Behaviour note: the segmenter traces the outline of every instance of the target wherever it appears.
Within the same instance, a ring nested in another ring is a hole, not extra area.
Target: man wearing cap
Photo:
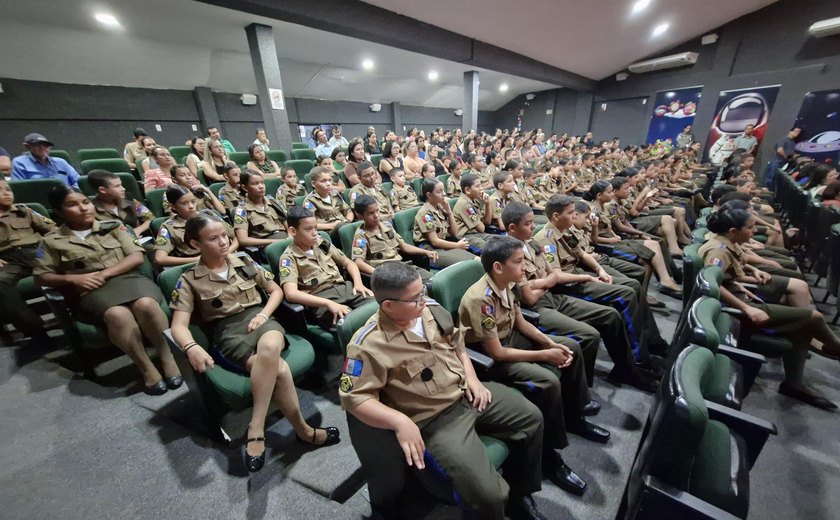
[[[123,155],[125,160],[132,169],[136,169],[138,165],[138,161],[142,162],[147,156],[142,145],[143,138],[147,136],[146,131],[142,128],[139,127],[134,129],[134,141],[127,143],[125,146]]]
[[[71,187],[78,188],[78,181],[79,175],[73,167],[63,159],[49,156],[49,152],[53,144],[41,134],[33,133],[26,136],[23,144],[29,155],[24,154],[13,159],[11,181],[54,178],[61,180]]]

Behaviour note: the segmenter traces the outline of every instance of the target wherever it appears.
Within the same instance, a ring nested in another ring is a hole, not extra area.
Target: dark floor
[[[286,421],[277,420],[268,433],[268,462],[262,471],[249,477],[241,460],[241,443],[225,448],[207,441],[195,429],[194,417],[184,399],[184,389],[155,398],[140,393],[133,371],[121,357],[100,366],[101,383],[81,379],[72,371],[74,359],[66,350],[39,351],[36,347],[0,347],[0,498],[3,519],[230,518],[298,519],[303,518],[357,519],[370,513],[354,452],[346,435],[340,445],[313,451],[296,442]],[[836,519],[840,510],[840,414],[816,410],[779,395],[775,390],[782,373],[780,364],[770,361],[747,400],[743,410],[776,423],[780,435],[770,439],[751,475],[751,519]],[[563,458],[590,483],[584,498],[572,497],[547,482],[537,498],[547,518],[608,519],[615,516],[651,398],[630,388],[616,388],[603,379],[609,364],[602,348],[594,394],[605,406],[593,421],[612,430],[612,441],[603,447],[573,436]],[[339,426],[346,432],[344,416],[331,393],[323,395],[301,390],[303,412],[316,423]],[[816,356],[808,362],[808,381],[836,402],[840,402],[838,364]],[[420,496],[410,506],[412,518],[459,518],[458,509],[437,505]],[[665,338],[672,335],[678,302],[660,295],[672,311],[656,313]],[[231,417],[227,430],[236,439],[242,435],[248,417]]]

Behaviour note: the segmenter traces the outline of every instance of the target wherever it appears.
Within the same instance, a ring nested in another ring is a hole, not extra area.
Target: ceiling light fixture
[[[507,92],[509,88],[510,87],[506,84],[501,84],[499,87],[499,91],[502,92]]]
[[[104,13],[96,13],[94,17],[98,22],[110,28],[117,28],[121,27],[119,20],[114,16],[110,14]]]
[[[436,81],[438,78],[439,77],[438,72],[434,71],[430,71],[428,74],[428,79],[431,81]]]
[[[650,4],[650,0],[637,0],[633,5],[632,10],[632,14],[636,14],[640,12],[646,8]]]
[[[369,70],[367,71],[373,70],[374,66],[374,62],[370,59],[364,59],[362,62],[362,68],[365,70]]]
[[[670,26],[669,23],[663,23],[656,26],[653,31],[652,34],[653,37],[657,37],[663,34],[668,30]]]

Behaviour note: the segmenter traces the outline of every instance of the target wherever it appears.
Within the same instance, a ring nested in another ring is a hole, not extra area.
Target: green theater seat
[[[243,168],[244,168],[246,164],[250,161],[250,156],[248,152],[233,152],[228,155],[228,159]]]
[[[283,165],[289,158],[289,153],[283,150],[271,150],[265,155],[271,160],[275,161],[279,166],[283,166]]]
[[[14,199],[16,203],[37,203],[46,208],[51,208],[48,198],[50,191],[57,186],[63,186],[66,184],[59,179],[48,178],[48,179],[15,180],[8,182],[14,195]]]
[[[89,159],[81,161],[80,166],[81,166],[82,174],[87,175],[91,170],[100,169],[115,173],[120,172],[124,172],[129,173],[131,170],[127,162],[121,158],[101,158],[99,159]]]
[[[180,146],[174,146],[168,147],[171,155],[177,164],[184,164],[184,161],[191,151],[191,147],[182,145]]]
[[[131,173],[121,172],[113,172],[119,177],[123,187],[126,189],[126,199],[137,200],[145,203],[145,198],[140,186],[137,181]],[[87,175],[80,176],[78,183],[80,190],[86,195],[91,196],[95,196],[97,192],[91,185]]]
[[[164,209],[163,202],[166,189],[162,188],[149,190],[146,195],[145,199],[148,207],[156,217],[163,217],[167,215],[167,213]]]
[[[81,163],[88,160],[105,159],[120,159],[124,156],[115,149],[111,148],[95,148],[93,149],[81,149],[77,150],[77,158],[80,164]],[[128,171],[127,169],[122,171]]]
[[[291,152],[291,160],[309,160],[313,162],[317,160],[316,152],[312,149],[307,148],[305,149],[293,149]]]
[[[49,153],[50,157],[55,157],[63,159],[69,163],[71,163],[71,161],[70,156],[68,152],[64,150],[60,150],[52,149]]]
[[[284,166],[290,167],[294,169],[300,181],[304,181],[304,176],[311,171],[314,166],[314,159],[294,159],[286,162]]]
[[[300,149],[309,149],[309,147],[307,143],[301,142],[292,142],[292,148],[293,150]]]
[[[413,238],[413,234],[414,220],[421,207],[421,205],[410,209],[400,211],[395,213],[393,221],[394,228],[407,244],[411,245],[415,245]]]

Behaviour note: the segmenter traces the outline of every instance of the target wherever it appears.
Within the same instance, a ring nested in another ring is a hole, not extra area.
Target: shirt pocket
[[[222,299],[223,292],[222,288],[210,291],[206,291],[199,293],[200,306],[202,317],[208,321],[216,318],[220,316],[224,303]]]
[[[270,232],[271,225],[269,219],[259,214],[255,214],[249,217],[249,222],[250,230],[263,234]]]
[[[104,252],[102,260],[103,268],[109,267],[121,261],[124,257],[122,246],[119,241],[108,235],[100,244]]]
[[[432,351],[422,356],[409,361],[405,364],[405,368],[409,381],[410,388],[416,393],[420,395],[435,395],[440,392],[440,387],[439,383],[443,377],[440,372],[444,368],[437,363],[437,357]]]
[[[259,291],[256,287],[258,283],[254,280],[246,280],[238,283],[236,286],[237,291],[236,296],[237,301],[244,306],[248,306],[260,303],[261,299]]]

